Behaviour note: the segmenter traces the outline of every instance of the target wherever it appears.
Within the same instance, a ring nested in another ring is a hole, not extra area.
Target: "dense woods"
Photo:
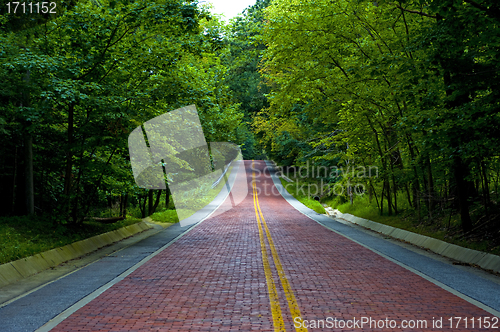
[[[397,214],[403,204],[430,223],[435,217],[459,211],[463,231],[471,231],[474,223],[490,213],[499,213],[495,203],[498,199],[500,138],[499,91],[499,42],[500,4],[495,1],[321,1],[274,0],[267,11],[267,23],[262,32],[263,39],[267,46],[260,71],[272,90],[268,95],[270,107],[261,111],[254,121],[255,128],[273,157],[285,164],[294,165],[309,161],[315,165],[340,166],[354,170],[359,166],[378,166],[378,178],[346,174],[326,180],[333,181],[353,181],[363,183],[368,193],[376,199],[380,213]],[[475,219],[470,217],[472,208],[476,213]]]
[[[135,185],[129,160],[127,137],[132,130],[153,117],[189,104],[196,104],[207,141],[237,141],[245,130],[238,103],[234,102],[225,79],[228,69],[221,59],[228,49],[221,39],[223,26],[195,2],[170,0],[150,2],[134,1],[82,1],[58,3],[58,13],[50,15],[7,14],[2,16],[0,38],[0,114],[1,136],[0,195],[1,215],[30,214],[48,214],[61,216],[68,223],[79,224],[95,210],[119,201],[126,207],[126,201],[144,203],[148,197],[151,211],[153,197],[160,197],[161,193],[146,192]]]
[[[143,2],[133,1],[80,0],[59,2],[57,15],[2,15],[0,23],[0,155],[0,214],[58,214],[68,223],[78,223],[95,210],[117,201],[139,204],[146,215],[146,198],[152,211],[163,193],[141,190],[133,181],[126,143],[130,131],[155,116],[189,104],[197,105],[207,141],[231,141],[241,145],[245,159],[273,159],[283,166],[325,167],[344,171],[320,175],[326,183],[360,183],[381,214],[395,215],[405,208],[427,222],[457,214],[464,233],[484,224],[498,224],[500,169],[499,71],[500,67],[500,4],[493,0],[337,1],[259,0],[227,25],[222,23],[196,2],[171,0]],[[353,170],[377,168],[376,176],[368,176]],[[359,198],[348,191],[340,198],[353,202]]]

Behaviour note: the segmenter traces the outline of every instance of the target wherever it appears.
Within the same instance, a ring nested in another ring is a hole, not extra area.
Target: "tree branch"
[[[419,14],[418,15],[432,18],[437,19],[437,16],[428,14],[420,11],[406,9],[401,6],[396,4],[396,7],[403,11],[415,14]]]

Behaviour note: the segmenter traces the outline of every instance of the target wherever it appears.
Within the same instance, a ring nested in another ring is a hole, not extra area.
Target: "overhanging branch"
[[[414,14],[418,14],[418,15],[432,18],[437,19],[437,16],[429,14],[428,14],[424,12],[413,10],[408,9],[404,8],[401,6],[396,4],[396,7],[403,11],[408,12]]]

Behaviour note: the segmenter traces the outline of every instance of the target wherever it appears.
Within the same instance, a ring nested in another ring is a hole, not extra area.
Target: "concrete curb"
[[[28,257],[0,265],[0,287],[2,287],[41,272],[47,269],[52,268],[62,263],[85,255],[103,247],[109,245],[153,227],[142,221],[141,222],[83,240]]]
[[[380,233],[415,245],[429,250],[441,255],[463,263],[477,265],[486,270],[490,270],[495,272],[500,273],[500,256],[465,248],[436,239],[393,227],[368,220],[346,213],[344,214],[337,210],[330,211],[328,215],[336,218],[340,218]]]

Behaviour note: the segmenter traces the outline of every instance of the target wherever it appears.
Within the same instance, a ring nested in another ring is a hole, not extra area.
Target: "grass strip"
[[[27,257],[55,248],[111,231],[140,222],[141,219],[131,217],[111,224],[106,224],[95,221],[88,220],[77,226],[71,226],[67,224],[57,223],[49,216],[17,216],[13,217],[0,217],[0,264],[1,264]]]
[[[305,194],[308,190],[304,191],[303,188],[307,186],[309,182],[301,181],[301,179],[292,182],[288,182],[280,177],[280,180],[284,188],[295,198],[307,207],[313,210],[318,213],[325,214],[326,212],[324,208],[320,202]]]

